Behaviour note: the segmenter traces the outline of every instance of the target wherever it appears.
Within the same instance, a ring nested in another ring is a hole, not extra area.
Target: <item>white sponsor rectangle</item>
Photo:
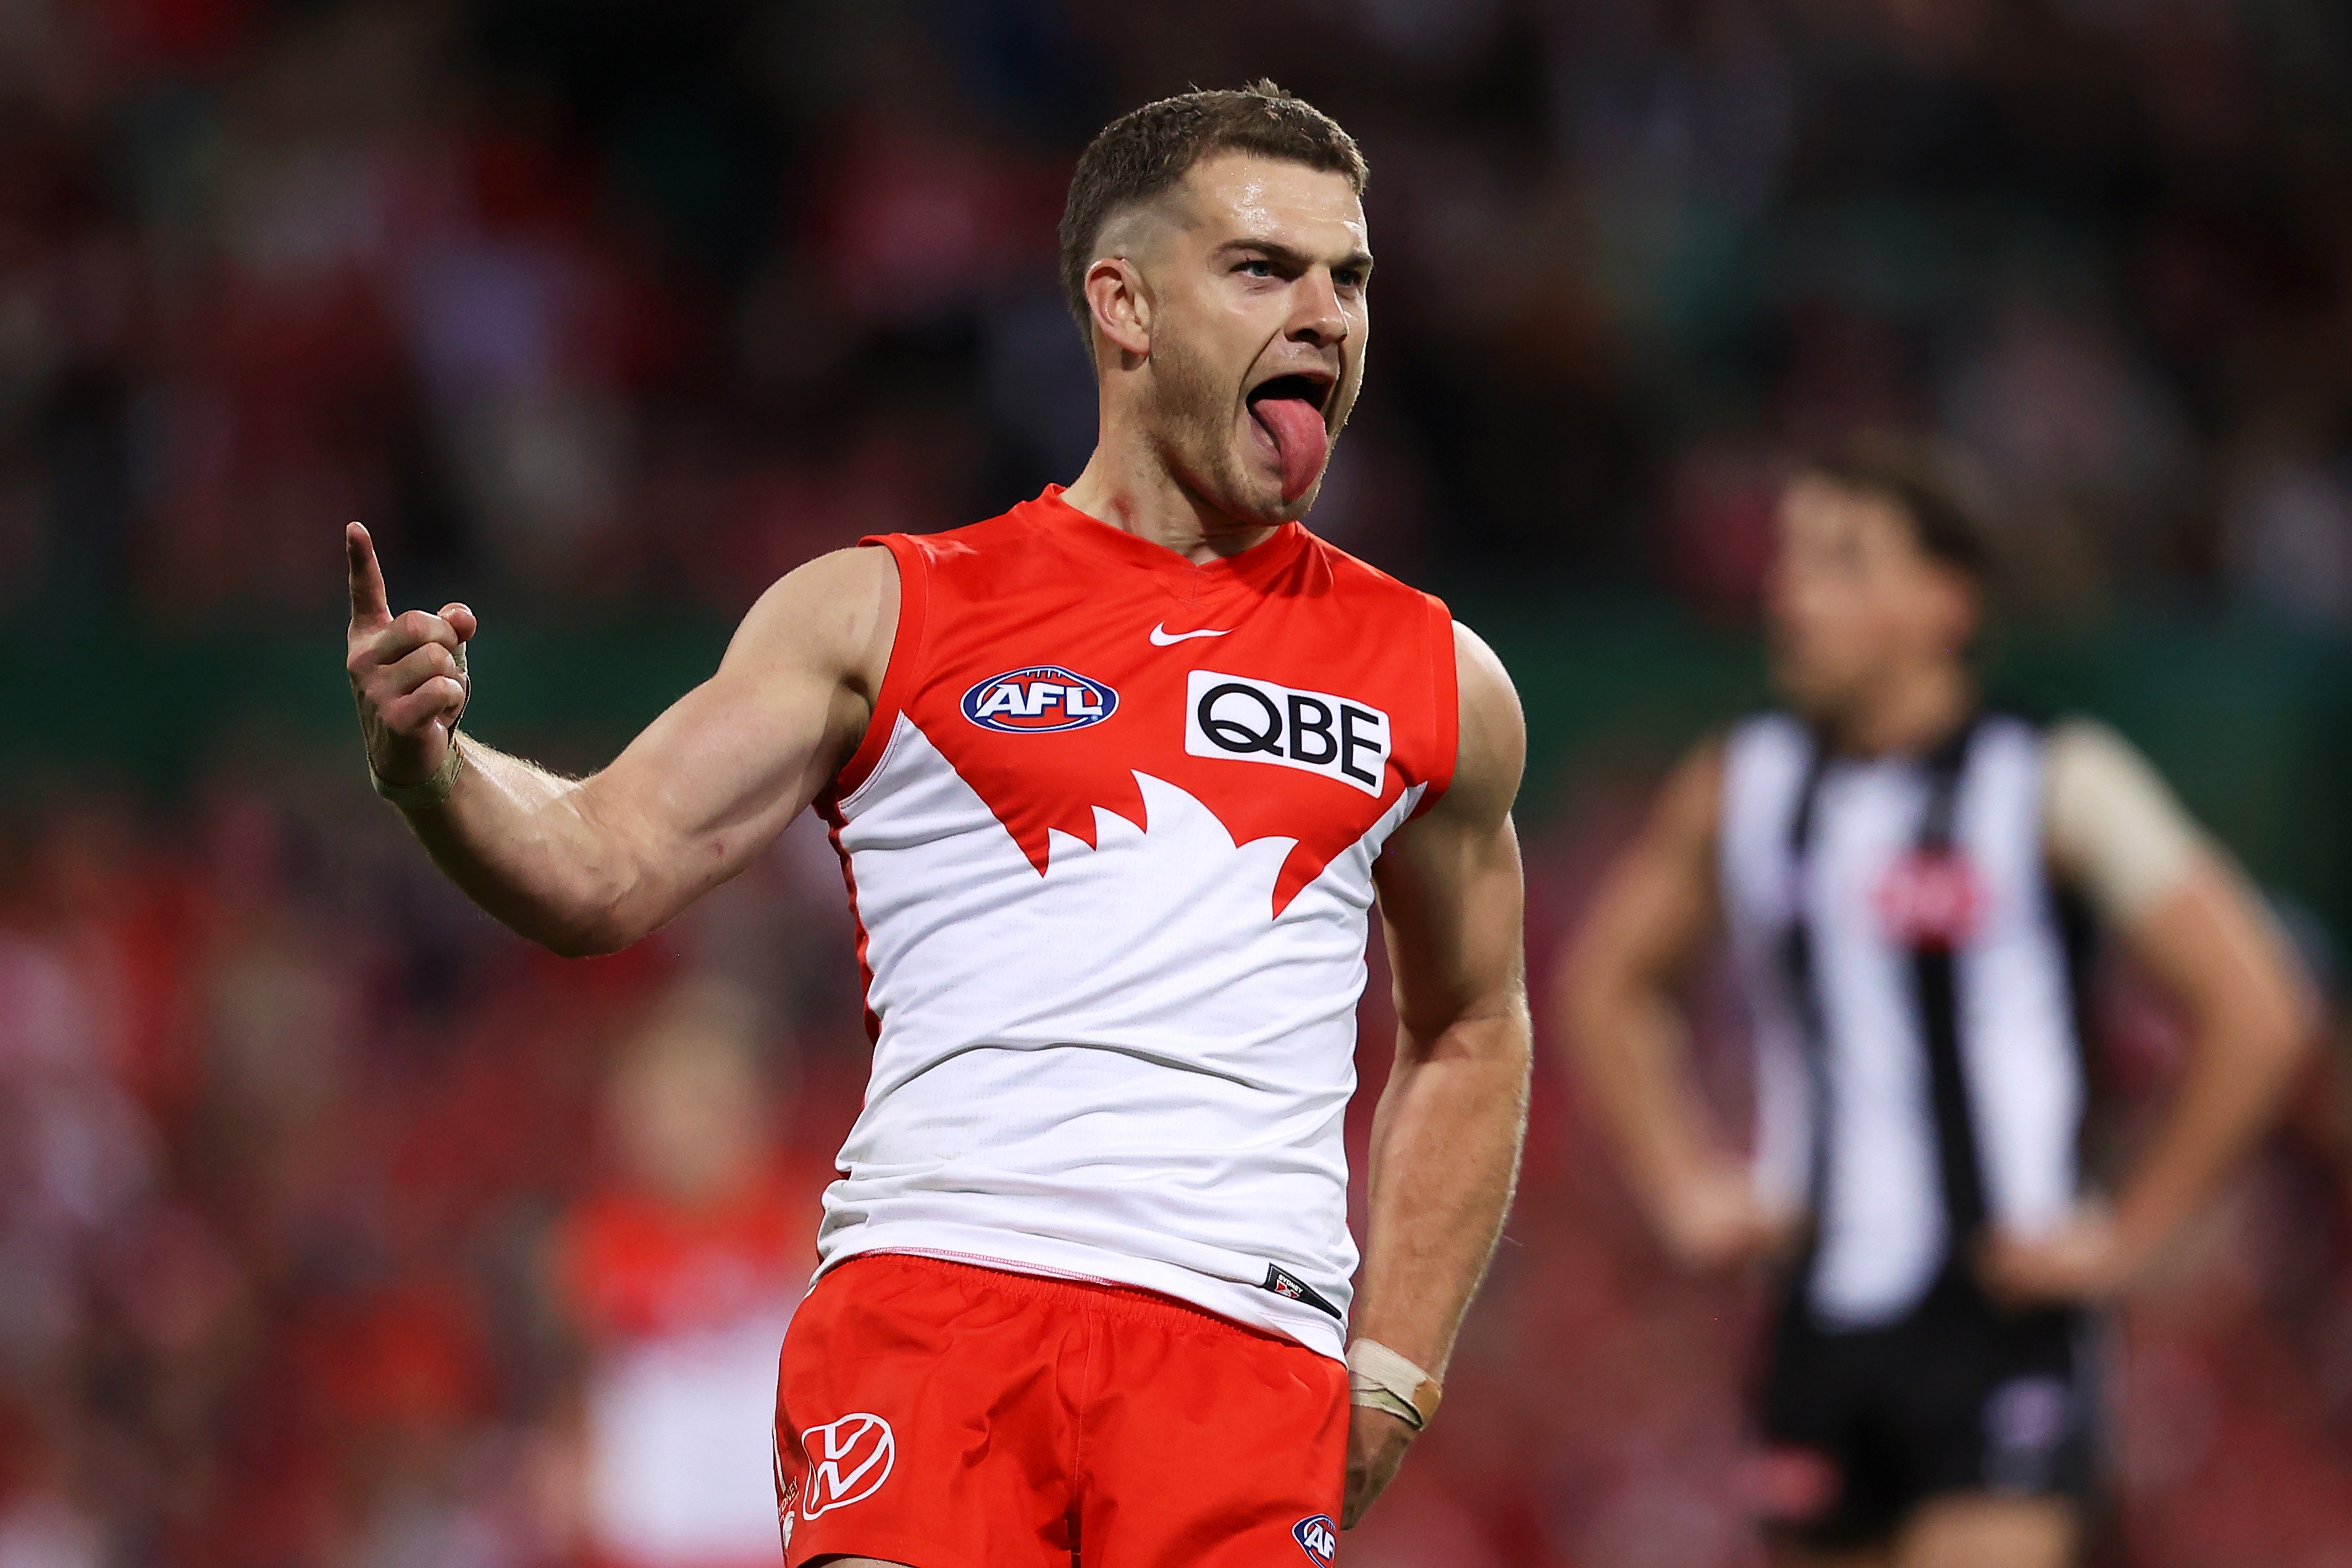
[[[1377,797],[1382,793],[1392,731],[1387,713],[1360,700],[1227,674],[1197,669],[1189,674],[1186,705],[1186,752],[1196,757],[1265,763],[1316,773]]]

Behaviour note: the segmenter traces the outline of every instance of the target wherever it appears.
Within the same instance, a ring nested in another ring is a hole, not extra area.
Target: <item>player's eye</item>
[[[1337,287],[1350,290],[1360,289],[1365,285],[1366,276],[1361,270],[1350,267],[1336,269],[1332,277]]]
[[[1238,269],[1252,277],[1272,278],[1275,275],[1272,262],[1265,257],[1244,259]]]

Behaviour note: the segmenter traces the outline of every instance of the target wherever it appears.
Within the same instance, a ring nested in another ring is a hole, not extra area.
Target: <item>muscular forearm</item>
[[[2253,1143],[2271,1118],[2300,1053],[2292,1019],[2266,1019],[2250,1012],[2204,1022],[2191,1043],[2190,1065],[2154,1140],[2132,1168],[2117,1197],[2114,1219],[2130,1257],[2142,1260],[2153,1254],[2213,1189],[2230,1166]]]
[[[1491,1256],[1513,1190],[1524,1126],[1528,1065],[1528,1026],[1523,1009],[1504,1016],[1461,1022],[1432,1042],[1417,1042],[1407,1033],[1375,1117],[1370,1159],[1367,1255],[1354,1320],[1355,1333],[1385,1345],[1442,1378],[1460,1321]]]
[[[659,922],[649,910],[625,844],[596,821],[584,786],[467,737],[459,742],[466,761],[445,804],[404,815],[437,866],[479,906],[522,936],[567,956],[583,956],[623,947]]]
[[[2137,954],[2182,1008],[2189,1032],[2189,1064],[2158,1133],[2119,1192],[2115,1220],[2129,1260],[2144,1260],[2158,1249],[2183,1218],[2209,1195],[2230,1164],[2255,1140],[2273,1114],[2305,1041],[2307,1002],[2295,981],[2283,940],[2239,877],[2221,862],[2209,858],[2199,863],[2168,896],[2144,910],[2124,933]]]
[[[1570,1033],[1574,1063],[1592,1107],[1618,1149],[1635,1195],[1655,1217],[1677,1185],[1725,1159],[1719,1137],[1709,1123],[1690,1080],[1685,1027],[1672,999],[1651,987],[1636,987],[1588,997],[1571,1009]]]

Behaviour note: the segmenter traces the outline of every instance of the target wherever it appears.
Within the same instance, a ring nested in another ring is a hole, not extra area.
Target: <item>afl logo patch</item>
[[[1318,1514],[1301,1520],[1294,1526],[1293,1536],[1309,1560],[1320,1568],[1329,1568],[1336,1557],[1338,1531],[1328,1515]]]
[[[1104,721],[1117,710],[1118,695],[1111,687],[1061,667],[1048,664],[1024,667],[979,682],[968,690],[961,702],[964,716],[977,726],[1008,733],[1049,733],[1080,728]]]

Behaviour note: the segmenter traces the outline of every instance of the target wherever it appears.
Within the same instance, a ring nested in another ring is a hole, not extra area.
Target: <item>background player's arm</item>
[[[1454,780],[1439,803],[1399,835],[1376,872],[1400,1021],[1395,1061],[1375,1116],[1370,1154],[1367,1252],[1352,1328],[1442,1378],[1462,1316],[1490,1258],[1513,1187],[1524,1124],[1530,1038],[1525,981],[1521,863],[1510,814],[1525,758],[1525,725],[1507,677],[1490,649],[1465,629],[1455,628],[1461,711],[1459,750]],[[1353,1409],[1346,1523],[1352,1524],[1391,1474],[1412,1431],[1398,1416],[1360,1406]]]
[[[1581,929],[1561,959],[1562,1037],[1594,1111],[1615,1142],[1631,1186],[1668,1249],[1690,1267],[1714,1268],[1742,1260],[1780,1243],[1794,1221],[1760,1203],[1749,1173],[1711,1125],[1689,1068],[1686,1024],[1675,992],[1719,919],[1714,850],[1724,762],[1719,744],[1706,744],[1686,758],[1667,780],[1641,831],[1606,874]]]
[[[856,747],[872,710],[897,625],[898,582],[888,551],[847,549],[806,564],[773,585],[742,621],[717,673],[659,716],[608,767],[587,779],[569,779],[465,737],[463,767],[445,804],[405,814],[439,867],[483,908],[521,934],[569,956],[614,950],[657,928],[705,891],[732,876],[812,800]],[[348,534],[352,614],[346,658],[373,768],[393,784],[428,779],[446,758],[453,721],[465,695],[455,653],[474,633],[474,616],[461,605],[392,617],[369,536],[355,524]]]
[[[2181,1013],[2189,1036],[2189,1065],[2154,1138],[2132,1166],[2109,1215],[2090,1211],[2049,1238],[1995,1237],[1983,1264],[1989,1285],[2016,1299],[2096,1299],[2126,1287],[2262,1131],[2274,1112],[2308,1036],[2308,1007],[2282,936],[2235,865],[2199,832],[2152,769],[2118,737],[2100,727],[2077,723],[2053,734],[2044,832],[2054,873],[2084,894]]]

